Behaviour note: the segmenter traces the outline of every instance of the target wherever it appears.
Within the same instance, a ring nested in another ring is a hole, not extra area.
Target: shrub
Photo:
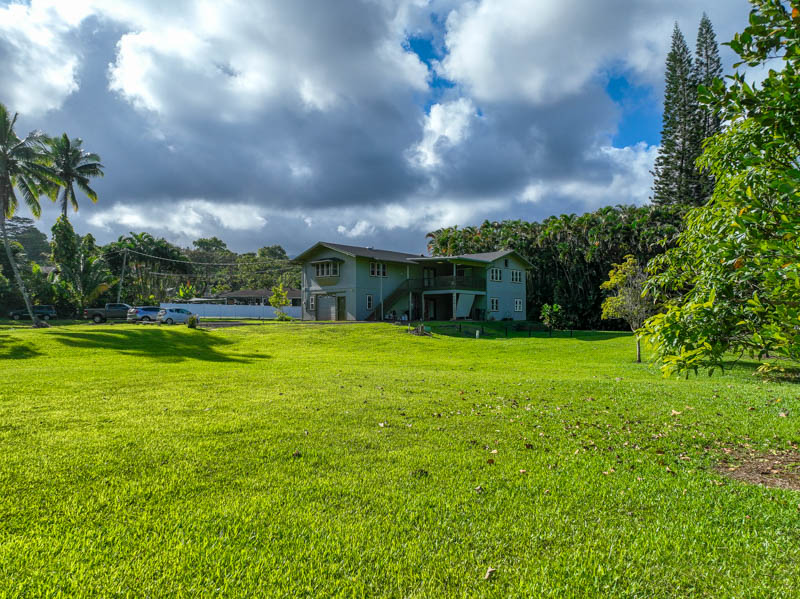
[[[199,321],[199,320],[198,316],[194,314],[191,315],[190,315],[187,321],[187,327],[193,329],[197,328],[197,325]]]

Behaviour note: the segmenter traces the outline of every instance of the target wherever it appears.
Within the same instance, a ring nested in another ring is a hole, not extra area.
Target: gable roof
[[[328,242],[319,242],[299,255],[292,261],[297,262],[303,262],[307,260],[307,256],[320,247],[327,248],[354,257],[361,257],[388,262],[413,263],[431,261],[445,261],[454,259],[484,263],[490,263],[500,258],[512,254],[529,268],[533,265],[515,250],[508,249],[493,252],[455,255],[451,256],[436,256],[432,257],[419,254],[411,254],[373,248],[346,245]]]
[[[319,242],[312,247],[298,255],[294,260],[300,262],[305,261],[308,255],[320,247],[323,247],[334,250],[353,257],[361,257],[390,262],[399,262],[406,263],[422,257],[422,255],[391,251],[372,248],[355,246],[326,242]]]

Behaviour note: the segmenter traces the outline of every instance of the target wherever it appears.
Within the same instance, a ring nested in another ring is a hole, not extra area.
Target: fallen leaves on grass
[[[484,575],[484,580],[488,580],[492,578],[495,574],[497,569],[489,567],[486,572],[485,577]]]

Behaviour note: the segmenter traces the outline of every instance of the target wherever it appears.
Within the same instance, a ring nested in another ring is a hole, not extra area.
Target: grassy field
[[[748,485],[723,477],[714,467],[740,450],[785,450],[800,440],[800,386],[756,379],[746,363],[721,376],[665,381],[651,366],[634,364],[631,336],[609,333],[500,338],[415,337],[392,325],[322,325],[274,324],[211,331],[125,325],[71,326],[36,331],[6,326],[0,333],[0,597],[88,596],[479,597],[795,597],[800,595],[800,493]]]

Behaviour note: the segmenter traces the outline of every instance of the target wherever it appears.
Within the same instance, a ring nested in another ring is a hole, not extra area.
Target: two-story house
[[[514,250],[443,257],[435,257],[323,242],[319,242],[295,258],[302,268],[302,320],[384,320],[388,319],[433,320],[471,319],[476,320],[526,319],[526,273],[531,265]]]

